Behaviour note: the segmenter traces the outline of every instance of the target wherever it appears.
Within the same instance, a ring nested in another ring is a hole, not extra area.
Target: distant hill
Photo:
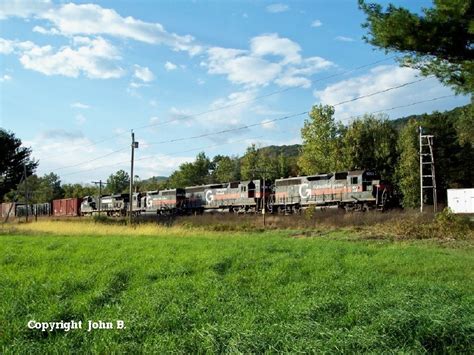
[[[432,115],[438,111],[435,111],[429,114],[425,113],[417,115],[413,115],[402,117],[392,120],[391,121],[392,124],[395,129],[400,130],[404,126],[412,119],[417,120],[415,121],[420,121]],[[463,106],[457,107],[451,110],[447,110],[442,112],[441,113],[446,116],[459,116],[463,110],[464,110],[470,105],[467,105]]]

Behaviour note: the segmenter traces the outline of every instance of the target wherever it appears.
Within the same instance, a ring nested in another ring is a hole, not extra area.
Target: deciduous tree
[[[397,183],[402,195],[402,205],[406,208],[414,208],[420,205],[420,186],[419,163],[419,153],[418,130],[417,132],[418,124],[415,120],[410,120],[407,125],[402,128],[398,141],[397,148],[399,154],[399,158],[396,170]]]
[[[113,194],[116,193],[122,193],[127,192],[129,191],[130,181],[130,177],[128,173],[123,170],[119,170],[115,173],[110,175],[108,179],[107,180],[106,191]]]
[[[341,137],[344,131],[342,125],[336,123],[334,119],[334,108],[327,105],[313,106],[308,119],[305,120],[301,133],[303,142],[299,159],[298,164],[303,174],[313,174],[329,172],[339,170],[343,167],[343,160],[341,159],[342,143]]]

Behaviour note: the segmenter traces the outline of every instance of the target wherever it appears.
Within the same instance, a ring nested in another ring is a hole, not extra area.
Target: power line
[[[304,87],[305,84],[295,86],[275,91],[262,95],[256,97],[251,99],[243,100],[230,104],[213,109],[207,110],[199,113],[186,115],[173,119],[167,121],[150,124],[134,128],[135,130],[164,125],[166,124],[184,120],[189,118],[198,117],[207,114],[212,113],[247,103],[256,101],[265,98],[286,92],[292,90]],[[325,77],[312,81],[313,84],[319,82],[327,80],[335,77],[344,75],[358,70],[378,64],[382,62],[390,60],[396,58],[396,56],[393,56],[386,58],[367,64],[345,71],[341,73],[336,73],[329,76]]]
[[[203,115],[220,111],[247,103],[256,101],[292,90],[304,87],[306,85],[304,84],[287,88],[271,92],[267,94],[261,95],[251,99],[243,100],[230,104],[213,109],[193,114],[186,115],[166,121],[132,128],[134,130],[138,130],[151,127],[159,126],[183,120],[194,117],[198,117]],[[389,60],[395,59],[398,56],[391,56],[386,58],[382,59],[366,64],[338,73],[314,80],[312,84],[328,80],[336,77],[345,75]],[[73,148],[75,149],[91,147],[114,139],[128,133],[129,132],[122,132],[113,135],[107,138],[92,142],[84,146]],[[63,155],[59,154],[55,155],[46,156],[46,158],[53,158]]]
[[[56,171],[69,168],[76,167],[85,164],[102,159],[109,156],[114,154],[125,150],[129,148],[127,147],[125,147],[111,152],[104,155],[102,155],[93,159],[90,159],[86,161],[83,161],[79,163],[73,165],[65,166],[59,168],[52,171]]]
[[[202,138],[214,135],[216,135],[247,129],[254,127],[259,126],[274,122],[281,121],[300,116],[304,115],[309,114],[309,111],[305,111],[300,113],[299,113],[277,118],[270,120],[265,120],[261,122],[234,128],[231,128],[215,132],[207,133],[202,134],[188,137],[184,137],[152,143],[149,143],[144,146],[158,145],[168,143],[172,143],[182,141]],[[404,87],[429,79],[431,77],[425,77],[409,82],[405,83],[392,87],[377,91],[372,93],[359,96],[348,100],[342,101],[338,103],[331,105],[334,107],[342,105],[347,103],[352,102],[386,92]],[[83,163],[75,165],[81,165],[85,163]],[[96,160],[102,157],[100,157],[95,159]]]
[[[176,156],[174,155],[200,150],[207,149],[220,146],[237,143],[243,141],[261,138],[262,136],[251,138],[247,138],[240,140],[235,140],[230,142],[217,144],[201,147],[184,150],[171,153],[166,156]],[[67,176],[85,172],[99,169],[95,166],[94,168],[90,168],[77,171],[61,175],[63,176]],[[98,167],[101,168],[111,167],[131,162],[128,160]],[[156,154],[136,159],[134,161],[140,161],[149,159],[156,158]]]
[[[425,100],[423,100],[404,105],[395,106],[388,108],[375,111],[367,113],[365,114],[371,114],[394,110],[396,109],[414,106],[418,104],[435,101],[446,98],[457,96],[454,94],[452,95],[446,95]],[[250,138],[229,142],[227,143],[215,144],[207,146],[174,152],[166,155],[168,156],[172,156],[193,151],[207,149],[225,145],[232,144],[250,139],[257,139],[263,137],[261,136],[258,137]],[[86,169],[62,175],[67,176],[81,173],[98,169],[97,167],[94,168]],[[123,161],[109,165],[102,166],[99,168],[111,167],[123,164],[130,162],[128,161]],[[156,158],[156,155],[152,155],[136,159],[136,161],[147,160],[147,159]],[[269,121],[265,121],[251,126],[268,124]],[[353,118],[357,118],[363,115],[358,115],[349,117],[349,119]],[[289,118],[289,116],[286,116],[278,119],[281,120]],[[310,113],[307,111],[296,115],[306,114]]]
[[[112,140],[118,137],[128,133],[129,132],[121,132],[104,139],[96,141],[94,141],[89,144],[78,147],[71,149],[73,151],[82,148],[86,148],[94,146],[98,144]],[[58,155],[54,155],[46,156],[46,158],[52,158],[64,155],[65,154],[56,154]]]
[[[274,122],[281,121],[300,116],[310,113],[308,110],[303,112],[299,113],[264,121],[258,123],[232,128],[227,129],[219,131],[192,136],[172,139],[152,143],[148,143],[147,146],[164,144],[167,143],[171,143],[188,140],[197,139],[210,136],[215,135],[246,129]],[[413,81],[402,84],[382,90],[368,94],[363,95],[347,100],[331,105],[331,106],[335,107],[369,97],[370,97],[393,90],[408,86],[425,80],[429,79],[429,76],[424,78],[418,79]]]

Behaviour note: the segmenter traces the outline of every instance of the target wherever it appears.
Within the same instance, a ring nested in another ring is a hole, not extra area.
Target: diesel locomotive
[[[170,189],[157,191],[137,192],[132,195],[131,210],[134,215],[144,214],[153,215],[175,215],[198,214],[209,212],[220,213],[260,213],[264,211],[270,213],[293,214],[308,208],[342,208],[348,211],[365,211],[371,209],[385,210],[393,202],[391,185],[380,179],[380,175],[375,170],[358,170],[276,179],[274,184],[257,179]],[[89,216],[101,213],[110,216],[126,216],[130,211],[129,194],[116,194],[98,197],[90,195],[80,199],[70,199],[54,200],[49,207],[45,204],[32,205],[30,215],[77,216]],[[13,210],[14,215],[20,216],[26,213],[26,208],[19,205],[14,208],[1,205],[2,216]]]

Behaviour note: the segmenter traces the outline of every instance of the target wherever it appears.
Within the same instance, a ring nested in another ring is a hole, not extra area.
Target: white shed
[[[469,188],[467,189],[448,189],[447,191],[448,203],[448,207],[455,213],[460,213],[474,214],[474,188]]]

